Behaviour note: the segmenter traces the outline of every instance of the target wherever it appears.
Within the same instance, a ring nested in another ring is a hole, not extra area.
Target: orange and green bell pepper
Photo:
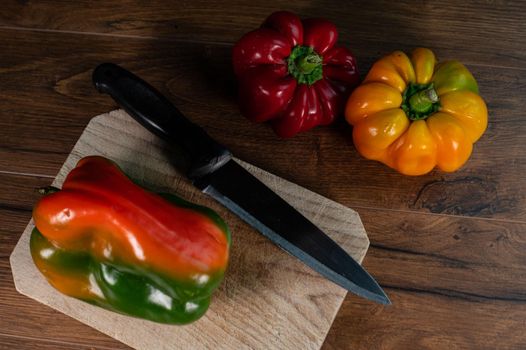
[[[172,194],[159,195],[145,190],[134,183],[111,161],[102,157],[92,156],[81,159],[65,180],[61,190],[53,191],[41,198],[34,208],[33,217],[36,227],[31,235],[30,246],[32,257],[37,267],[53,287],[65,294],[117,312],[162,323],[183,324],[196,320],[205,313],[209,305],[211,295],[223,278],[228,261],[230,241],[230,233],[222,219],[211,209],[190,203]]]
[[[366,158],[379,161],[406,175],[420,175],[428,173],[436,166],[445,172],[452,172],[460,168],[470,157],[474,143],[481,137],[487,126],[487,111],[486,104],[480,96],[477,82],[465,66],[457,61],[447,61],[437,64],[435,56],[431,50],[424,48],[416,48],[409,58],[404,52],[396,51],[378,60],[372,67],[362,84],[352,93],[347,102],[345,114],[347,120],[353,127],[353,141],[359,153]]]

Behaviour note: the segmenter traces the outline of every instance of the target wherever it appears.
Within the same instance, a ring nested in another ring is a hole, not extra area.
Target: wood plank
[[[45,177],[25,176],[14,174],[4,174],[0,173],[0,192],[2,195],[0,199],[0,209],[8,209],[12,211],[30,212],[34,204],[40,197],[37,189],[51,184],[52,180],[53,179]]]
[[[371,246],[364,264],[388,287],[420,290],[435,294],[475,301],[481,301],[494,299],[515,302],[526,302],[526,243],[526,224],[474,218],[453,217],[441,215],[406,213],[391,211],[358,209],[371,240]]]
[[[3,95],[0,107],[0,170],[41,174],[54,176],[91,116],[116,107],[110,98],[96,93],[90,82],[91,69],[103,61],[115,61],[141,75],[173,100],[188,117],[204,127],[215,138],[229,147],[239,157],[350,207],[373,207],[526,221],[526,195],[515,188],[525,182],[523,175],[526,171],[526,125],[522,120],[522,97],[526,92],[526,86],[519,83],[516,69],[473,66],[490,111],[490,124],[487,132],[476,145],[473,156],[464,168],[452,175],[436,171],[421,177],[402,176],[380,164],[362,159],[352,146],[351,129],[343,120],[328,128],[319,128],[289,140],[278,140],[267,126],[252,124],[239,115],[235,101],[235,83],[231,73],[228,46],[164,42],[145,39],[129,39],[68,34],[35,33],[0,30],[0,37],[9,50],[0,59]]]
[[[272,2],[252,1],[248,7],[244,1],[200,1],[169,3],[160,0],[145,2],[136,0],[118,1],[79,1],[65,3],[60,1],[23,2],[11,0],[4,4],[0,19],[0,25],[14,27],[33,28],[130,36],[152,37],[173,40],[193,40],[232,43],[246,32],[258,27],[267,15],[279,9],[287,9],[298,13],[303,17],[324,17],[333,21],[339,27],[341,42],[350,43],[355,52],[361,57],[396,49],[405,49],[417,46],[430,46],[436,49],[441,57],[455,57],[471,64],[495,65],[525,68],[526,54],[522,48],[526,42],[526,25],[523,18],[526,6],[523,2],[503,1],[494,2],[482,1],[459,2],[452,0],[444,0],[438,4],[419,1],[363,1],[343,2],[335,0],[324,1],[323,5],[310,1],[290,1],[280,0]]]
[[[391,211],[360,209],[360,213],[371,240],[371,246],[363,265],[378,278],[393,302],[393,306],[383,307],[348,295],[326,340],[324,349],[433,349],[438,348],[461,349],[524,349],[526,345],[526,335],[523,331],[526,317],[526,254],[526,225],[471,218],[458,218],[427,214],[410,214]]]
[[[526,315],[526,309],[523,302],[519,303],[496,300],[490,300],[482,302],[475,302],[417,292],[388,290],[394,304],[388,308],[370,304],[349,295],[344,304],[327,338],[323,348],[329,350],[399,349],[455,349],[462,350],[475,349],[479,350],[510,349],[520,350],[526,348],[526,338],[524,330]]]
[[[43,350],[69,350],[73,349],[78,350],[99,350],[128,349],[130,348],[123,345],[115,344],[116,346],[110,348],[108,347],[104,347],[88,345],[84,345],[76,343],[70,343],[37,339],[30,337],[17,337],[0,334],[0,350],[32,350],[36,349]]]

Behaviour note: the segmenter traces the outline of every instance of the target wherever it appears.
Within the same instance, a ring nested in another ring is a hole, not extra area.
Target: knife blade
[[[334,241],[284,200],[233,160],[231,152],[207,135],[203,129],[188,120],[170,101],[154,88],[132,73],[117,65],[110,63],[103,63],[94,70],[92,77],[94,85],[99,92],[108,94],[130,115],[147,129],[170,144],[178,146],[187,157],[189,165],[185,171],[187,176],[197,188],[226,207],[280,247],[326,278],[346,289],[362,297],[383,304],[390,304],[389,298],[372,276]]]

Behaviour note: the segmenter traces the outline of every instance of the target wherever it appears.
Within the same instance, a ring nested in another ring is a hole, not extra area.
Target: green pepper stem
[[[312,53],[305,56],[297,58],[296,61],[296,66],[300,69],[302,73],[307,74],[311,74],[314,69],[320,65],[322,61],[321,57],[317,54],[316,53]]]
[[[306,84],[310,85],[323,78],[323,59],[319,54],[315,52],[313,48],[308,46],[302,46],[298,45],[292,49],[291,53],[287,60],[288,68],[288,72],[301,84]]]
[[[418,113],[426,113],[432,108],[433,104],[439,101],[438,95],[432,85],[426,89],[412,95],[409,100],[409,104],[412,110]]]
[[[60,191],[60,189],[56,187],[52,186],[44,186],[46,187],[41,187],[36,189],[38,193],[42,195],[46,195],[54,193]]]

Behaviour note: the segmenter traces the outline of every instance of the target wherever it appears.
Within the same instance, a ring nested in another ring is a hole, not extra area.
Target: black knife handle
[[[148,130],[169,143],[178,145],[190,159],[190,167],[186,175],[192,180],[197,179],[216,170],[231,159],[232,155],[226,148],[215,141],[201,128],[187,119],[172,103],[153,87],[129,71],[115,64],[109,63],[104,63],[96,67],[92,76],[93,83],[99,92],[109,94],[123,109]]]

